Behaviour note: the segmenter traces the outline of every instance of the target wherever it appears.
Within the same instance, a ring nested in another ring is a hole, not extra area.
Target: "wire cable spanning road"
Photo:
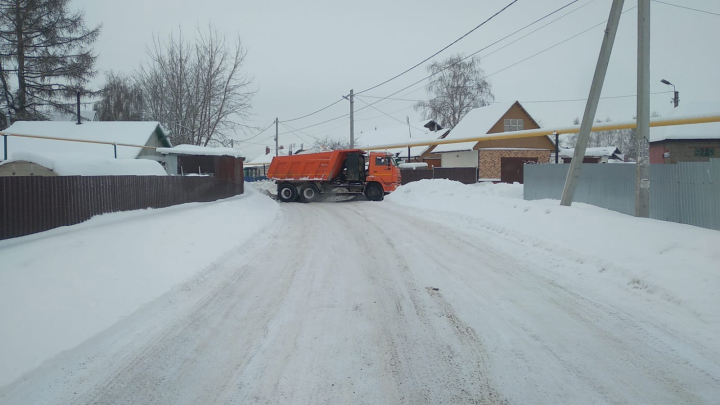
[[[0,390],[0,402],[10,404],[367,404],[562,404],[686,404],[717,403],[720,393],[720,354],[715,343],[700,340],[679,328],[655,322],[652,315],[637,308],[628,292],[618,289],[612,300],[588,286],[569,288],[558,275],[557,268],[567,266],[566,260],[509,240],[489,230],[464,233],[410,213],[392,204],[360,202],[346,203],[284,204],[284,215],[266,233],[225,256],[188,283],[172,291],[81,346],[63,354],[17,382]]]

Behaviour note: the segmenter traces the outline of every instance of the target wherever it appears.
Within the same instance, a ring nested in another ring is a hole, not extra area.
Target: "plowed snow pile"
[[[569,207],[562,207],[557,200],[526,201],[522,199],[523,188],[521,184],[497,184],[485,183],[466,185],[454,181],[435,179],[409,183],[387,197],[386,202],[420,210],[424,217],[461,229],[466,229],[470,221],[475,228],[491,231],[499,236],[540,248],[554,255],[573,258],[579,261],[581,272],[571,272],[567,277],[612,277],[627,288],[644,295],[649,301],[660,299],[686,308],[712,324],[719,331],[720,313],[720,232],[687,225],[649,219],[637,218],[586,204],[576,203]]]

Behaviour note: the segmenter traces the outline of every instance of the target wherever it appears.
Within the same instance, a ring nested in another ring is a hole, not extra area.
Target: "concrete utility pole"
[[[637,118],[636,145],[638,156],[636,165],[635,200],[635,217],[649,217],[649,202],[650,186],[647,143],[650,130],[649,122],[650,118],[650,0],[638,0],[638,43],[637,52],[638,56],[637,69]]]
[[[407,123],[409,132],[409,137],[412,138],[411,127],[410,128],[409,116],[406,116]],[[408,163],[412,162],[411,161],[411,148],[412,147],[408,146]]]
[[[350,110],[350,149],[354,149],[354,94],[353,89],[351,89],[349,94]]]
[[[624,0],[613,0],[609,18],[599,56],[588,99],[582,121],[577,142],[572,159],[561,199],[561,205],[566,206],[570,206],[573,200],[576,187],[579,179],[583,161],[589,140],[606,73],[622,11]]]
[[[277,117],[275,122],[276,126],[275,146],[275,156],[278,156],[279,154],[279,146],[278,125],[279,121]]]

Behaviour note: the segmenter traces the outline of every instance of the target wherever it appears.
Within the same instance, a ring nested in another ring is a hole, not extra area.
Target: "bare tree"
[[[141,85],[124,75],[111,72],[106,74],[106,82],[100,91],[101,100],[94,105],[94,109],[97,113],[98,121],[139,121],[144,120],[145,107],[143,91]]]
[[[426,68],[433,75],[425,88],[431,97],[429,101],[421,101],[415,104],[415,109],[421,111],[424,117],[439,122],[445,127],[455,127],[466,114],[473,109],[490,104],[494,99],[490,84],[485,78],[484,73],[480,66],[480,59],[474,57],[463,61],[462,55],[455,55],[441,62],[435,61]]]
[[[349,140],[340,139],[340,140],[331,137],[331,136],[327,136],[322,139],[316,139],[313,144],[313,148],[320,149],[338,150],[343,149],[349,149],[350,145]]]
[[[638,153],[637,143],[635,138],[636,134],[636,129],[623,129],[619,130],[599,131],[591,133],[588,147],[609,147],[613,146],[618,148],[625,156],[627,161],[637,161]],[[574,148],[577,142],[577,133],[571,135],[567,135],[561,143],[563,148]],[[642,149],[646,155],[649,148],[648,141],[644,139]],[[651,117],[658,117],[661,115],[655,111],[651,113]],[[574,119],[574,125],[579,125],[579,118]],[[612,121],[609,117],[603,122],[610,122]],[[602,123],[603,121],[598,119],[595,123]]]
[[[233,45],[210,26],[205,34],[199,30],[197,40],[193,43],[183,41],[182,32],[177,36],[171,35],[164,41],[154,37],[153,46],[147,51],[152,60],[138,72],[137,79],[143,88],[147,118],[159,121],[170,130],[172,142],[198,145],[219,144],[229,144],[231,135],[250,127],[242,123],[249,117],[254,91],[250,90],[251,79],[241,71],[247,53],[238,37]]]
[[[95,76],[94,64],[97,57],[90,48],[99,36],[101,26],[90,29],[85,27],[83,12],[71,13],[68,7],[69,0],[1,0],[0,5],[0,77],[3,101],[14,114],[17,120],[47,119],[44,113],[48,108],[66,112],[72,112],[72,103],[70,99],[78,92],[90,93],[87,88],[89,80]]]

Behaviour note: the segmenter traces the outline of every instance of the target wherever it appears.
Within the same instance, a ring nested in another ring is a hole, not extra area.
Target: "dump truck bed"
[[[326,181],[335,178],[339,173],[346,159],[347,152],[359,152],[364,154],[363,150],[355,149],[352,150],[347,150],[331,151],[307,154],[303,154],[288,156],[278,156],[273,159],[267,173],[269,179],[281,181],[286,180],[321,181]]]

